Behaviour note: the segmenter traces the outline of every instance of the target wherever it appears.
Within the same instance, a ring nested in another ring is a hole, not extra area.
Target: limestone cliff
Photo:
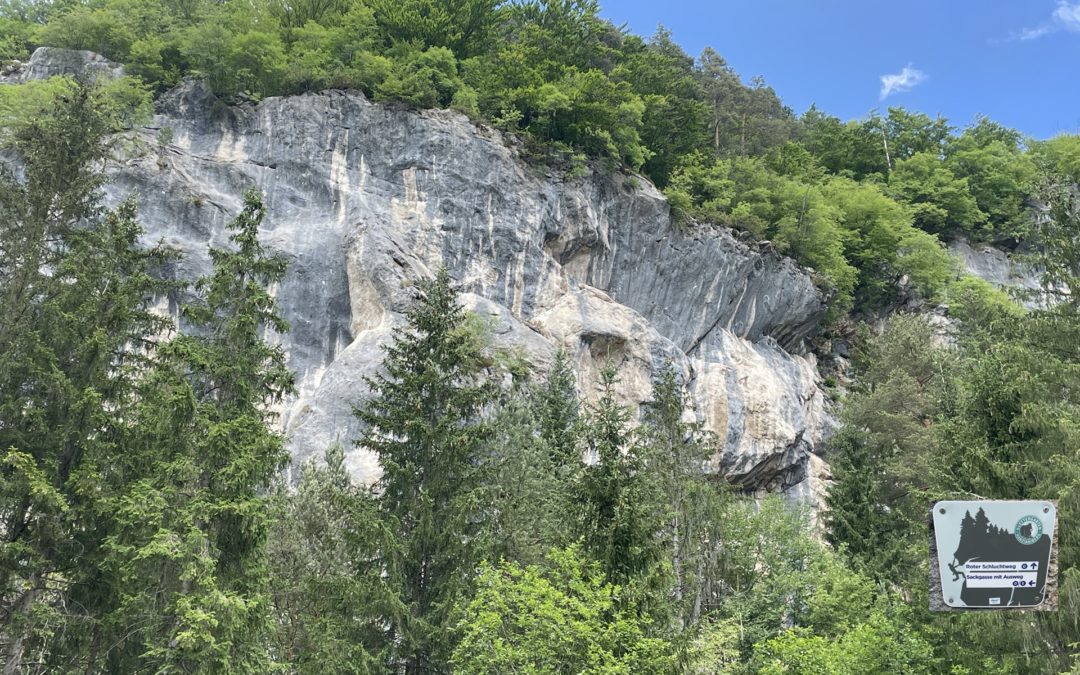
[[[1041,275],[1039,270],[1000,249],[987,244],[972,244],[964,239],[956,239],[948,243],[949,250],[960,262],[969,274],[982,279],[999,288],[1008,291],[1013,289],[1031,294],[1023,303],[1030,307],[1037,305],[1041,296]]]
[[[496,345],[521,348],[528,362],[542,373],[559,345],[575,359],[583,394],[594,395],[598,367],[608,358],[620,364],[622,400],[635,405],[650,398],[650,376],[670,358],[683,377],[695,403],[694,413],[723,440],[711,468],[750,490],[780,491],[815,500],[825,466],[817,454],[832,424],[813,356],[802,354],[802,340],[817,329],[825,303],[806,271],[772,251],[741,242],[723,228],[682,233],[672,227],[667,201],[645,179],[600,171],[573,180],[525,161],[512,140],[453,111],[416,111],[367,101],[360,93],[332,91],[231,106],[220,101],[200,82],[189,81],[160,99],[152,124],[127,134],[124,156],[110,166],[109,203],[137,192],[147,242],[163,241],[187,254],[174,273],[188,279],[208,271],[207,245],[224,245],[224,225],[239,212],[243,190],[254,184],[263,190],[269,213],[261,236],[290,259],[288,276],[275,291],[293,330],[281,339],[298,379],[299,394],[282,413],[296,460],[318,455],[335,439],[351,448],[358,431],[350,409],[366,395],[362,377],[380,367],[381,347],[400,328],[416,282],[446,264],[470,308],[491,318]],[[356,476],[370,480],[379,470],[370,452],[352,448],[347,461]]]

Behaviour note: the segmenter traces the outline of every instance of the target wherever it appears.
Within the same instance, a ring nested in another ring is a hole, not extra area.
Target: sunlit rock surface
[[[225,225],[239,212],[243,192],[253,184],[263,191],[268,209],[261,240],[290,259],[288,275],[275,291],[292,330],[280,339],[297,374],[298,394],[283,410],[282,419],[296,462],[321,454],[329,443],[339,441],[347,447],[349,467],[359,479],[372,480],[379,472],[374,456],[352,444],[360,431],[350,409],[368,394],[363,380],[380,366],[383,346],[400,327],[418,281],[447,265],[469,308],[489,318],[496,346],[520,348],[528,363],[543,373],[558,346],[567,349],[577,366],[582,394],[595,398],[599,368],[610,359],[620,366],[620,399],[634,406],[650,398],[652,374],[671,360],[692,395],[693,411],[722,441],[709,468],[751,492],[780,491],[812,503],[819,498],[827,466],[816,454],[833,425],[812,356],[801,355],[803,339],[818,329],[824,301],[805,271],[773,252],[740,242],[723,228],[682,233],[672,228],[665,198],[644,179],[617,173],[594,173],[576,180],[522,160],[513,142],[453,111],[417,111],[369,102],[359,93],[332,91],[231,106],[217,100],[204,85],[191,79],[161,99],[153,123],[128,135],[122,160],[110,165],[109,203],[136,192],[147,243],[163,242],[187,254],[172,273],[188,280],[208,271],[207,245],[226,245]]]
[[[9,64],[0,75],[0,84],[12,84],[44,79],[56,76],[70,76],[82,78],[89,81],[100,77],[109,78],[119,77],[124,73],[121,65],[110,61],[93,52],[42,47],[35,50],[27,62]]]
[[[1015,289],[1034,294],[1025,304],[1034,305],[1040,296],[1041,282],[1039,271],[1024,263],[1016,260],[1005,251],[986,244],[972,244],[962,238],[948,243],[949,251],[960,260],[967,272],[990,283],[999,288],[1006,290]]]

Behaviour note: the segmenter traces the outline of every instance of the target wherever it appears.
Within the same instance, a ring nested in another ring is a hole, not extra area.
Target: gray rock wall
[[[15,63],[8,66],[0,74],[0,84],[14,84],[45,79],[56,76],[71,76],[92,79],[99,77],[114,78],[123,75],[123,67],[93,52],[43,47],[35,50],[26,63]]]
[[[684,234],[672,228],[666,201],[647,181],[616,173],[595,173],[574,182],[524,161],[507,138],[450,110],[414,112],[394,105],[373,104],[359,94],[333,91],[227,107],[197,81],[188,81],[161,99],[153,123],[126,136],[124,158],[110,167],[109,203],[137,193],[147,243],[165,242],[187,254],[173,273],[190,279],[209,270],[207,246],[225,244],[225,224],[239,212],[243,191],[254,184],[264,192],[269,212],[261,233],[266,244],[290,258],[289,273],[275,293],[293,330],[280,338],[298,378],[298,394],[281,413],[296,461],[319,455],[335,439],[351,448],[347,460],[356,477],[371,480],[379,471],[372,454],[351,444],[359,432],[350,411],[367,393],[362,379],[380,366],[383,346],[400,327],[417,282],[445,264],[463,292],[464,304],[490,319],[496,346],[521,348],[530,364],[542,373],[559,345],[575,358],[583,394],[593,397],[599,368],[609,358],[620,364],[620,398],[633,405],[649,399],[652,375],[669,359],[684,377],[697,415],[724,441],[711,467],[751,491],[770,490],[814,500],[827,467],[815,455],[832,426],[813,357],[798,354],[803,338],[816,331],[825,303],[807,275],[789,260],[740,242],[723,228]]]
[[[956,239],[948,243],[949,251],[960,260],[967,272],[1005,290],[1014,288],[1026,291],[1037,292],[1041,288],[1039,271],[1024,263],[1015,261],[1007,252],[986,244],[972,244],[963,239]]]

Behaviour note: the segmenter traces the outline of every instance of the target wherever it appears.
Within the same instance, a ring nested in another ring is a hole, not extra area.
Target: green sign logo
[[[1043,533],[1043,528],[1041,520],[1035,516],[1029,515],[1021,518],[1017,523],[1014,529],[1014,537],[1022,544],[1027,545],[1031,545],[1037,542],[1041,537]]]

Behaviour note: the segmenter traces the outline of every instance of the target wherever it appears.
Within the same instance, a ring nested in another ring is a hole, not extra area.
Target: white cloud
[[[1059,0],[1057,7],[1053,13],[1052,18],[1053,22],[1061,27],[1074,32],[1080,32],[1080,2],[1070,3],[1064,0]]]
[[[1033,40],[1061,30],[1073,32],[1080,32],[1080,0],[1073,2],[1066,0],[1058,0],[1057,5],[1049,20],[1034,28],[1026,28],[1017,33],[1014,37],[1021,40]]]
[[[1037,39],[1053,31],[1053,29],[1049,24],[1045,24],[1035,28],[1025,28],[1021,32],[1015,36],[1020,40],[1028,40]]]
[[[908,91],[926,80],[928,76],[923,72],[916,69],[910,63],[898,73],[892,74],[888,74],[880,76],[881,83],[880,98],[882,100],[895,93],[900,93]]]

